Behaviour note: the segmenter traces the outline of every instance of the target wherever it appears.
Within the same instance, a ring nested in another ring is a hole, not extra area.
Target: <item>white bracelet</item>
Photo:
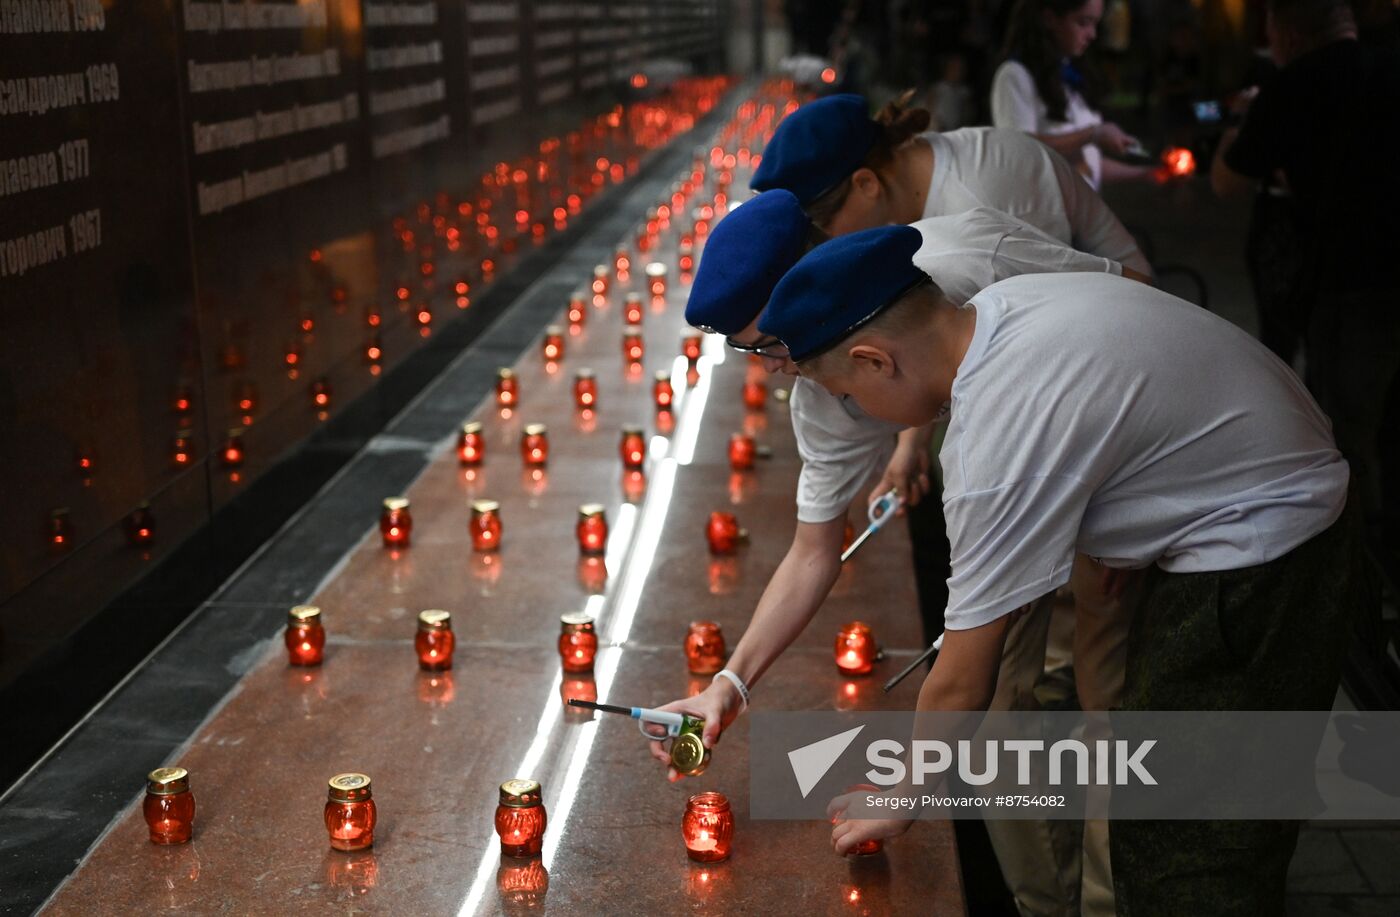
[[[748,688],[741,678],[731,670],[723,669],[717,673],[712,681],[723,677],[730,681],[739,693],[742,701],[741,713],[746,709],[749,704],[750,692]]]

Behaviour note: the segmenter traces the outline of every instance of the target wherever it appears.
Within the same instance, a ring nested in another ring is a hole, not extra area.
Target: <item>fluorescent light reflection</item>
[[[616,593],[607,631],[607,640],[614,644],[623,644],[628,638],[645,583],[653,564],[670,504],[675,481],[677,466],[675,459],[669,457],[660,461],[654,470],[653,479],[649,484],[636,540]]]
[[[703,354],[696,363],[700,376],[687,401],[687,408],[678,424],[672,453],[675,461],[683,466],[692,463],[704,412],[711,388],[711,377],[714,364],[713,358]]]

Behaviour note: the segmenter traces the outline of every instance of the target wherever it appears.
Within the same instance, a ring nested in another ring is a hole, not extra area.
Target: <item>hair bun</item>
[[[890,147],[897,146],[914,136],[928,130],[932,122],[932,113],[925,108],[909,107],[916,93],[915,89],[909,89],[880,109],[873,119],[883,127],[883,142]]]

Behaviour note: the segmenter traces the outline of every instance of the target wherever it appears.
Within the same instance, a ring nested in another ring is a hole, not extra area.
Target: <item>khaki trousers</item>
[[[1072,618],[1072,646],[1076,690],[1084,711],[1107,711],[1117,706],[1123,688],[1128,631],[1141,589],[1142,574],[1123,573],[1129,579],[1119,598],[1109,597],[1102,588],[1102,567],[1083,555],[1076,555],[1070,581],[1073,603],[1057,602],[1054,595],[1042,596],[1008,633],[992,707],[993,711],[1040,710],[1034,689],[1045,668],[1048,638],[1055,615]],[[1023,917],[1111,917],[1115,914],[1114,891],[1109,855],[1108,822],[1104,819],[1085,819],[1081,834],[1079,822],[1023,820],[987,820],[986,826],[1004,878]],[[1084,739],[1107,738],[1106,723],[1090,721]]]

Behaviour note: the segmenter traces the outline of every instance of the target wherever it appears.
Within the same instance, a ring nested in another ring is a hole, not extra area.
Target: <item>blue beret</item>
[[[776,190],[757,195],[726,215],[715,227],[706,243],[687,304],[685,318],[690,325],[712,329],[727,335],[737,333],[749,325],[765,307],[775,285],[805,252],[810,231],[809,220],[794,196],[786,191]]]
[[[860,168],[878,138],[881,128],[869,115],[866,98],[853,94],[839,94],[805,104],[782,120],[763,152],[760,164],[750,180],[751,189],[759,191],[781,188],[792,192],[805,207]]]
[[[895,225],[870,229],[838,237],[816,247],[798,262],[777,285],[758,328],[764,333],[778,338],[786,344],[794,361],[800,361],[831,348],[914,286],[929,279],[911,260],[922,244],[921,232],[908,225]]]

